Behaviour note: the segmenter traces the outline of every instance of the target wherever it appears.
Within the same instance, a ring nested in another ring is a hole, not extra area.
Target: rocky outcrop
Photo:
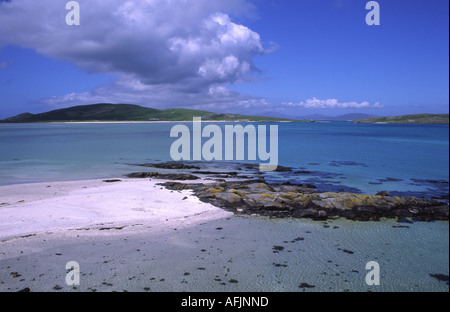
[[[194,175],[181,173],[180,174],[174,173],[166,174],[155,172],[135,172],[137,173],[133,173],[126,175],[126,177],[131,178],[150,178],[166,180],[175,180],[179,181],[196,180],[200,179],[200,178]]]
[[[351,220],[374,221],[383,218],[411,218],[422,221],[439,220],[448,220],[449,209],[448,204],[437,200],[421,199],[414,197],[406,197],[390,196],[387,192],[374,195],[347,193],[319,192],[311,185],[269,184],[263,181],[252,180],[250,181],[239,181],[208,184],[186,184],[175,182],[162,183],[167,188],[173,190],[191,189],[200,200],[227,210],[242,214],[257,214],[266,216],[283,217],[308,218],[319,220],[324,220],[328,218],[343,217]]]
[[[152,167],[165,170],[172,169],[175,173],[155,172],[136,172],[126,176],[130,178],[151,178],[174,181],[160,184],[171,190],[182,190],[189,189],[202,201],[239,214],[255,214],[267,216],[282,217],[309,218],[319,220],[341,217],[353,220],[378,220],[382,218],[412,219],[424,221],[437,220],[448,220],[449,209],[448,204],[448,181],[423,180],[411,179],[411,184],[415,184],[430,186],[433,196],[425,197],[418,193],[406,192],[384,191],[379,192],[375,195],[362,194],[359,190],[339,184],[335,185],[332,180],[341,174],[337,173],[303,170],[279,166],[275,173],[280,175],[281,181],[289,181],[298,176],[302,177],[303,184],[271,182],[259,170],[258,165],[248,164],[228,164],[227,171],[219,166],[206,167],[201,163],[194,163],[184,164],[180,162],[168,162],[157,164],[142,164],[136,166],[147,167]],[[188,181],[200,179],[197,174],[206,180],[214,179],[216,182],[210,184],[194,183]],[[348,161],[334,161],[340,165],[363,165],[365,164]],[[385,179],[378,179],[380,183],[398,180],[390,177]],[[315,179],[309,178],[305,179],[304,176],[314,176]],[[178,181],[187,181],[183,183]]]
[[[136,166],[146,167],[150,167],[162,169],[180,170],[191,169],[196,169],[200,171],[201,167],[193,165],[188,165],[178,162],[167,162],[165,163],[153,163],[137,164]]]

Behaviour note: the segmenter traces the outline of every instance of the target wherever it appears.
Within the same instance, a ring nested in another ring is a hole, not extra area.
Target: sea
[[[243,126],[252,125],[278,126],[278,164],[292,169],[288,171],[265,173],[266,179],[273,182],[310,183],[324,191],[343,191],[372,194],[382,191],[387,191],[394,195],[408,195],[426,198],[435,198],[448,202],[449,188],[449,125],[360,124],[351,122],[318,122],[294,123],[238,123]],[[170,136],[171,129],[178,124],[194,129],[192,123],[157,122],[153,123],[58,123],[0,124],[0,185],[55,181],[119,178],[129,173],[149,169],[135,166],[139,164],[173,161],[169,150],[176,139]],[[360,267],[350,270],[348,275],[342,274],[349,281],[355,272],[366,272],[365,264],[375,257],[382,263],[381,272],[391,272],[391,276],[382,276],[380,287],[366,285],[363,278],[359,278],[357,285],[334,287],[332,291],[449,291],[449,222],[425,222],[399,223],[394,220],[384,220],[377,222],[361,222],[338,220],[339,226],[335,226],[334,239],[340,242],[351,242],[353,257],[361,262]],[[293,228],[292,221],[310,225],[314,221],[290,220],[285,227],[280,227],[280,221],[262,219],[257,221],[279,230]],[[215,161],[204,164],[226,171],[236,167],[236,161]],[[318,287],[303,287],[298,290],[327,290],[325,277],[321,275],[314,283]],[[343,250],[336,250],[334,263],[339,261]],[[236,125],[236,123],[216,123],[222,130],[227,125]]]

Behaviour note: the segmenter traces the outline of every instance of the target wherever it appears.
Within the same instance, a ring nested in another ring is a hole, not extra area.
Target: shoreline
[[[163,123],[192,123],[192,120],[187,120],[183,121],[60,121],[38,122],[26,122],[16,123],[8,122],[0,123],[0,124],[140,124]],[[259,123],[257,122],[266,123],[291,123],[316,122],[314,121],[303,120],[283,121],[277,121],[265,120],[260,121],[242,120],[203,120],[202,118],[202,123],[237,123],[241,122],[244,123]]]

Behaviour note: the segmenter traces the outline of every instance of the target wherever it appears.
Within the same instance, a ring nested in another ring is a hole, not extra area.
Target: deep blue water
[[[333,122],[331,123],[278,123],[279,155],[279,165],[293,167],[297,174],[287,173],[267,174],[268,178],[282,181],[307,182],[331,189],[357,191],[371,193],[386,190],[391,191],[425,193],[429,195],[435,193],[448,193],[449,167],[449,125],[402,125],[358,124],[347,122]],[[170,137],[170,131],[175,123],[126,123],[104,124],[75,124],[54,123],[50,124],[0,124],[0,185],[31,182],[117,177],[137,170],[132,164],[150,162],[171,161],[170,148],[175,139]],[[214,166],[228,167],[228,162],[218,162]],[[191,128],[193,123],[183,123]],[[223,129],[225,123],[217,123]],[[270,123],[260,123],[269,127]]]

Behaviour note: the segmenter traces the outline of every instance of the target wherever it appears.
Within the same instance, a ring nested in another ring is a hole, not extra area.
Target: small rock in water
[[[297,287],[302,288],[315,288],[315,286],[313,285],[311,285],[307,283],[302,283]]]
[[[299,242],[297,241],[302,241],[305,239],[302,237],[298,237],[294,239],[290,242],[292,243]]]
[[[285,247],[283,246],[273,246],[273,253],[279,253],[279,252],[284,250]]]
[[[287,267],[287,265],[285,264],[274,263],[272,264],[276,267]]]
[[[18,272],[11,272],[10,274],[12,278],[17,278],[21,276]]]
[[[442,282],[440,281],[447,283],[445,284],[449,285],[449,277],[448,275],[440,274],[430,274],[430,276],[435,278],[439,281]]]

